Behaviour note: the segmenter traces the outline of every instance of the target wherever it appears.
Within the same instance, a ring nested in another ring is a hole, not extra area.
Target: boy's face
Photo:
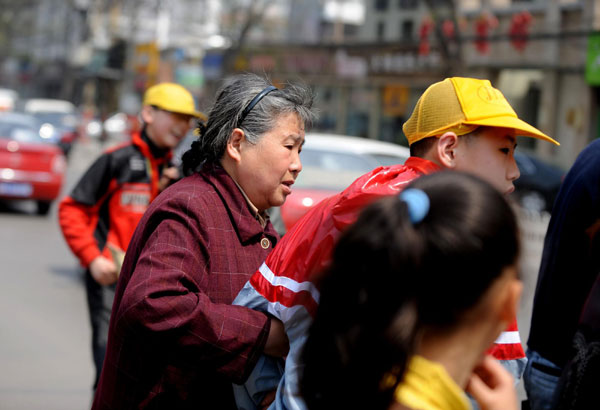
[[[474,136],[467,138],[459,138],[460,142],[456,149],[456,165],[455,170],[469,172],[478,176],[490,183],[504,194],[509,194],[514,191],[513,181],[519,178],[520,173],[514,157],[514,152],[517,144],[512,130],[500,128],[484,128]]]
[[[188,115],[176,113],[148,106],[142,110],[143,119],[146,125],[146,133],[156,146],[163,149],[173,149],[177,147],[191,127],[192,123],[192,117]]]

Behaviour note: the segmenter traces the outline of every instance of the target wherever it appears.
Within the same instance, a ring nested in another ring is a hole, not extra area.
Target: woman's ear
[[[144,105],[140,113],[142,121],[146,124],[150,124],[153,122],[154,114],[154,108],[153,108],[149,105]]]
[[[227,143],[226,150],[226,155],[236,162],[241,162],[241,156],[242,144],[245,139],[245,135],[244,131],[239,128],[235,128],[232,132]]]
[[[456,157],[457,153],[456,151],[459,144],[459,139],[457,135],[453,132],[445,132],[442,136],[438,138],[435,154],[436,154],[438,163],[445,168],[453,169],[456,165]]]

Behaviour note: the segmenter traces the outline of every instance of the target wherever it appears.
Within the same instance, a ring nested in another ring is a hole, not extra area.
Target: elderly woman
[[[128,249],[116,291],[104,368],[93,403],[93,409],[165,408],[178,409],[235,409],[231,382],[242,383],[252,369],[261,353],[276,356],[286,355],[287,341],[280,322],[271,319],[263,313],[230,304],[238,292],[274,246],[278,238],[265,212],[268,208],[283,204],[301,168],[299,155],[304,139],[304,127],[313,117],[311,91],[301,86],[290,86],[279,90],[257,75],[236,76],[219,91],[206,126],[202,126],[200,136],[183,158],[184,168],[189,175],[163,192],[151,205],[140,222]]]

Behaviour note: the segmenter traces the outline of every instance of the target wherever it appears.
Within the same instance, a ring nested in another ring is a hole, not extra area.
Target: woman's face
[[[304,125],[297,113],[288,113],[280,116],[272,130],[262,135],[256,144],[249,143],[245,138],[241,141],[240,152],[240,158],[237,171],[237,181],[253,204],[261,211],[283,204],[286,198],[291,192],[293,184],[302,168],[299,155],[304,141]]]

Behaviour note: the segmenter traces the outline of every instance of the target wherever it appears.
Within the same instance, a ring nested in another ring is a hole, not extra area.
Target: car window
[[[344,189],[358,177],[378,166],[368,158],[357,154],[342,153],[324,150],[317,150],[306,148],[301,152],[301,158],[303,169],[299,175],[295,183],[295,187],[302,188],[338,190]]]
[[[308,148],[304,148],[301,154],[301,159],[303,166],[319,168],[329,171],[357,171],[366,172],[371,170],[375,166],[368,158],[355,154],[344,153],[324,150],[315,150]]]
[[[36,130],[18,125],[7,123],[0,123],[0,138],[14,140],[20,142],[28,142],[39,143],[44,142]]]
[[[406,161],[407,157],[402,157],[393,155],[381,154],[370,154],[378,163],[380,165],[385,166],[389,166],[393,165],[402,164]]]
[[[50,112],[38,112],[33,114],[36,118],[42,122],[46,122],[56,126],[70,128],[75,128],[77,125],[77,119],[74,115],[70,114]]]

